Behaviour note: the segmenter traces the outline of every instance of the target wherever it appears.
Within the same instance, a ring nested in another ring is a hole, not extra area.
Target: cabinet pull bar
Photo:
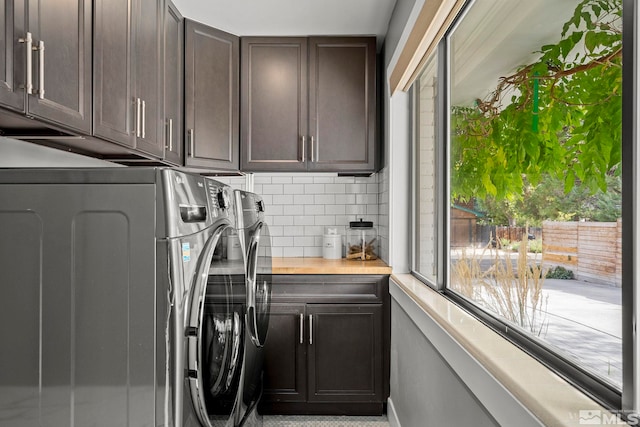
[[[303,135],[301,138],[301,156],[300,161],[304,163],[306,160],[306,136]]]
[[[27,32],[25,38],[19,38],[19,43],[26,43],[26,86],[25,84],[26,93],[29,95],[33,94],[32,58],[33,44],[33,40],[31,32]]]
[[[136,98],[136,113],[135,111],[136,119],[136,137],[141,137],[141,131],[140,133],[141,123],[141,100],[140,98]]]
[[[304,314],[300,313],[299,317],[300,325],[300,335],[299,340],[300,344],[303,344],[304,342]]]
[[[39,99],[45,99],[45,45],[44,41],[40,41],[38,49],[39,51],[39,91],[38,93]]]
[[[194,130],[189,128],[188,133],[189,155],[192,157],[194,156]]]
[[[316,161],[315,158],[315,143],[314,136],[312,136],[310,137],[311,147],[311,161],[312,163]]]
[[[169,119],[168,122],[168,143],[169,141],[168,147],[167,147],[170,152],[173,151],[173,143],[172,145],[173,139],[173,126],[172,119]]]
[[[312,345],[313,343],[313,315],[309,315],[309,344]]]
[[[146,136],[146,103],[143,99],[142,101],[142,114],[141,112],[142,120],[142,124],[141,128],[142,135],[141,135],[144,140]]]

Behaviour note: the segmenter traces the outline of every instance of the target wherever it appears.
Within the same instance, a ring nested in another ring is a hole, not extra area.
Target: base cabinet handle
[[[300,327],[300,335],[299,340],[300,344],[303,344],[304,342],[304,314],[300,313],[299,317]]]
[[[313,343],[313,315],[309,315],[309,344],[312,345]]]

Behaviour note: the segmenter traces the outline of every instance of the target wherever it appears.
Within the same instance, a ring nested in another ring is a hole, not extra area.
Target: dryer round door
[[[252,234],[248,247],[247,266],[247,314],[248,332],[254,345],[262,347],[266,341],[269,322],[271,298],[272,274],[271,239],[267,223],[259,223]]]
[[[190,288],[185,323],[185,334],[187,341],[187,380],[192,402],[197,416],[202,426],[211,427],[219,420],[228,420],[234,416],[235,404],[238,393],[242,362],[244,336],[243,335],[243,304],[237,305],[238,294],[245,296],[245,276],[242,263],[219,258],[222,236],[229,233],[232,229],[227,223],[216,229],[207,240],[200,255]]]

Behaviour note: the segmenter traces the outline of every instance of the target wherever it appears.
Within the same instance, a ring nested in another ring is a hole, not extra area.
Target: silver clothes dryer
[[[262,419],[256,410],[262,393],[263,366],[264,354],[262,347],[266,341],[269,322],[271,298],[272,274],[271,239],[268,226],[265,221],[265,206],[262,198],[254,193],[236,190],[235,194],[236,206],[238,211],[237,222],[238,235],[245,263],[247,282],[247,297],[245,353],[242,378],[243,386],[241,397],[239,411],[241,418],[240,426],[249,425],[258,426],[262,425]]]

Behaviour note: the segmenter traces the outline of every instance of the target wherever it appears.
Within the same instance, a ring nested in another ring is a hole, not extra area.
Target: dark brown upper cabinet
[[[248,171],[307,171],[307,152],[308,126],[307,107],[308,103],[307,86],[307,58],[308,40],[304,38],[263,38],[247,37],[242,39],[241,95],[242,99],[241,120],[242,124],[241,139],[242,169]]]
[[[239,170],[239,58],[240,42],[238,37],[193,21],[186,20],[185,29],[185,152],[185,166],[214,170],[235,171]]]
[[[376,172],[377,151],[376,147],[376,42],[374,37],[343,37],[275,38],[248,37],[242,39],[242,65],[241,74],[242,88],[241,135],[242,169],[246,171],[316,171],[358,173]]]
[[[164,42],[164,95],[165,139],[165,160],[176,165],[183,165],[183,146],[182,142],[183,128],[183,88],[184,78],[183,74],[184,54],[183,46],[184,34],[183,17],[171,2],[167,2],[165,13]]]
[[[162,95],[163,43],[162,29],[163,25],[164,0],[95,0],[94,43],[94,135],[135,149],[159,158],[164,156],[164,99]]]
[[[0,0],[0,20],[3,32],[0,44],[0,105],[4,107],[62,128],[90,135],[91,129],[92,23],[92,0]]]

